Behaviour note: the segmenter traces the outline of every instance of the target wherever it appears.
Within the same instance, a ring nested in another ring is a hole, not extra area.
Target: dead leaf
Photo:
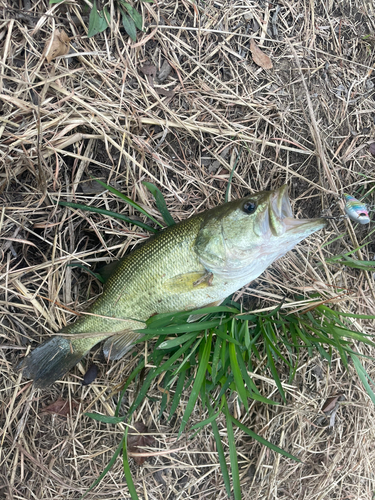
[[[174,90],[169,90],[161,88],[155,88],[154,85],[154,78],[156,75],[157,70],[156,66],[152,65],[146,65],[139,68],[139,71],[145,75],[148,82],[151,87],[155,90],[158,95],[161,95],[169,97],[173,97],[175,94]]]
[[[269,56],[264,53],[256,44],[254,39],[252,38],[250,42],[250,52],[251,50],[253,60],[256,64],[264,69],[272,69],[273,65],[271,60]]]
[[[85,181],[80,184],[80,186],[82,190],[85,195],[102,193],[105,189],[98,182],[94,180],[90,181],[89,179],[89,181]]]
[[[167,79],[172,70],[172,68],[166,59],[165,59],[163,63],[157,76],[158,79],[160,83]]]
[[[158,95],[160,95],[168,97],[172,97],[176,94],[175,93],[173,90],[169,90],[160,88],[155,88],[155,92],[156,91]]]
[[[55,414],[59,416],[66,417],[70,414],[70,405],[68,401],[60,397],[57,400],[41,410],[40,414]],[[76,401],[72,400],[71,405],[72,411],[80,406]]]
[[[328,432],[331,432],[335,424],[335,420],[338,409],[338,407],[335,407],[330,416],[330,422],[328,430]]]
[[[375,155],[375,143],[371,143],[369,146],[369,151],[374,157]]]
[[[142,447],[151,446],[154,444],[154,437],[150,435],[145,435],[148,431],[148,427],[141,422],[136,422],[133,426],[136,430],[131,429],[128,434],[127,445],[127,449],[130,456],[134,453],[138,455],[133,457],[137,465],[142,465],[145,461],[147,457],[139,456],[143,450],[141,449]]]
[[[327,398],[327,399],[323,405],[322,410],[325,413],[329,413],[338,408],[338,403],[339,402],[345,399],[345,398],[343,394],[338,394],[338,395]]]
[[[42,56],[46,58],[48,63],[57,57],[68,53],[70,48],[69,40],[70,40],[68,36],[64,30],[55,30],[52,35],[48,40],[45,45],[45,47]],[[50,42],[52,38],[52,43]]]
[[[140,66],[139,71],[145,75],[149,75],[153,77],[156,76],[157,69],[155,65],[145,65],[141,67]]]

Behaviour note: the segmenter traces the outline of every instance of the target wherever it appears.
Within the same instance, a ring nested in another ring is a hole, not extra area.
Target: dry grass
[[[48,5],[46,0],[34,3],[28,14],[20,11],[21,2],[0,0],[0,54],[1,262],[1,416],[0,497],[12,499],[78,499],[106,466],[122,436],[121,428],[96,423],[82,415],[84,411],[113,412],[117,396],[110,396],[110,389],[124,381],[135,363],[130,356],[107,366],[98,352],[93,353],[102,370],[94,385],[82,388],[79,378],[82,366],[48,390],[35,393],[14,367],[29,349],[60,328],[100,292],[97,283],[80,270],[65,266],[73,260],[93,264],[120,256],[147,236],[142,230],[98,215],[54,206],[54,200],[75,201],[135,215],[131,209],[91,182],[90,174],[109,182],[159,217],[142,180],[152,181],[161,189],[175,221],[222,202],[231,169],[240,155],[231,186],[231,197],[288,183],[297,214],[317,217],[322,209],[340,215],[339,196],[344,191],[364,197],[375,184],[373,161],[366,145],[374,140],[374,6],[370,3],[310,1],[282,2],[277,21],[278,35],[272,30],[275,5],[247,0],[194,2],[187,0],[141,4],[147,30],[135,44],[129,41],[115,15],[112,30],[90,39],[86,38],[88,19],[81,11],[79,0],[64,6]],[[353,371],[345,372],[337,355],[331,365],[305,355],[292,386],[284,382],[289,404],[276,408],[254,403],[248,416],[235,400],[231,411],[258,434],[302,458],[302,465],[278,456],[236,431],[243,498],[313,499],[371,499],[375,485],[374,468],[375,410]],[[374,259],[371,226],[353,228],[351,222],[333,221],[328,230],[312,237],[265,272],[258,281],[239,293],[256,308],[270,307],[286,296],[319,292],[328,299],[336,297],[338,286],[350,291],[337,305],[344,311],[372,314],[375,308],[373,275],[318,262],[365,244],[357,258]],[[167,414],[158,420],[161,392],[156,384],[135,417],[148,425],[157,440],[154,451],[170,451],[153,457],[140,467],[130,464],[140,499],[226,498],[213,438],[207,428],[190,441],[188,435],[177,441],[177,429],[189,393],[182,399],[175,418],[167,422]],[[87,498],[129,498],[120,458],[111,471]],[[46,63],[41,57],[45,43],[57,27],[69,33],[77,55]],[[324,400],[335,393],[346,394],[331,435],[317,420]],[[41,409],[59,396],[80,403],[79,409],[66,419],[41,413]],[[274,69],[265,71],[253,64],[248,46],[251,35],[272,59]],[[160,69],[164,61],[169,62],[170,75],[151,84],[140,68],[148,63]],[[259,380],[262,394],[271,398],[277,390],[272,380],[262,375]],[[125,397],[124,410],[132,402],[136,388],[133,384]],[[356,327],[373,334],[373,325],[356,321]],[[197,406],[191,424],[207,418]],[[369,374],[375,379],[373,363],[364,361]],[[160,94],[157,89],[174,90],[174,96]],[[219,429],[226,447],[225,424]],[[366,199],[374,203],[373,192]]]

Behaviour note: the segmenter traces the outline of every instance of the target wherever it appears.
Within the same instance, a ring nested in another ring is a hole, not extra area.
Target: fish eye
[[[256,203],[253,201],[248,201],[244,203],[243,208],[244,212],[248,214],[252,214],[256,211],[257,207]]]

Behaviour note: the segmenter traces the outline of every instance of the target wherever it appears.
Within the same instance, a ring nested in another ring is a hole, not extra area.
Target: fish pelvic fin
[[[104,343],[103,352],[106,358],[112,361],[121,359],[134,345],[133,343],[143,335],[130,330],[125,331],[118,334],[110,336]]]
[[[94,344],[87,350],[87,345],[83,346],[81,342],[61,336],[55,336],[36,348],[19,364],[17,368],[22,370],[25,377],[33,379],[35,388],[46,388],[60,378],[79,362],[83,356],[87,353]],[[98,338],[95,343],[99,342],[102,339]]]

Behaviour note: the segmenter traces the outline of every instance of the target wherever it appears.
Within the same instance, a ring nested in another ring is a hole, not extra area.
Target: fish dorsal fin
[[[108,264],[106,264],[98,269],[95,270],[96,273],[100,275],[105,284],[114,273],[122,261],[121,260],[117,260],[112,262]]]
[[[163,284],[163,290],[170,292],[177,293],[189,292],[193,290],[204,289],[212,284],[212,274],[204,270],[202,271],[196,271],[188,273],[177,275],[167,280]]]
[[[103,348],[103,352],[106,358],[112,361],[121,359],[133,346],[134,348],[134,342],[141,337],[141,334],[131,330],[127,330],[120,333],[110,336],[105,342]]]

